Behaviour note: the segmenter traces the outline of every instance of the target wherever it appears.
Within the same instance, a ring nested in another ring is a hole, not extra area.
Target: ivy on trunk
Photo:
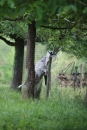
[[[11,87],[13,89],[17,89],[18,87],[22,82],[23,66],[24,52],[24,41],[20,40],[16,42],[15,46],[15,50],[14,63],[13,75]],[[20,90],[21,90],[21,89],[20,88]]]
[[[21,83],[22,83],[22,79],[23,67],[24,51],[24,47],[25,43],[24,45],[24,39],[19,37],[15,37],[17,36],[15,34],[11,34],[10,37],[16,41],[14,42],[12,42],[8,40],[2,36],[0,36],[0,39],[4,41],[7,45],[15,47],[15,53],[14,60],[13,75],[12,79],[11,88],[16,90]]]

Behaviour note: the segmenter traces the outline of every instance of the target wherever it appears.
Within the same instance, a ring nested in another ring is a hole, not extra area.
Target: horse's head
[[[55,53],[52,51],[48,51],[46,57],[45,65],[47,65],[50,60],[51,57],[52,59],[56,57],[56,53]]]
[[[51,57],[52,59],[56,58],[57,54],[61,49],[60,47],[56,53],[53,47],[53,51],[48,51],[46,57],[46,63],[45,64],[47,65]]]

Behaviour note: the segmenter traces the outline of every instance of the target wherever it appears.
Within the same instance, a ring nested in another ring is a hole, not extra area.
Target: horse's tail
[[[25,85],[25,83],[23,84],[18,86],[18,89]]]

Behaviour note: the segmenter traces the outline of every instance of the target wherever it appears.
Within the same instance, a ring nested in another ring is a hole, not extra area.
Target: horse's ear
[[[51,56],[55,54],[54,53],[53,51],[48,51],[48,52]]]
[[[51,42],[53,52],[55,52],[54,44],[52,43]]]
[[[59,47],[57,53],[56,51],[56,55],[62,48],[63,47]]]
[[[51,43],[53,51],[53,54],[56,54],[57,56],[57,53],[63,48],[61,46],[59,47],[57,51],[56,51],[55,47],[53,43]]]
[[[48,52],[51,56],[51,52],[49,51]]]
[[[50,54],[50,51],[47,52]]]

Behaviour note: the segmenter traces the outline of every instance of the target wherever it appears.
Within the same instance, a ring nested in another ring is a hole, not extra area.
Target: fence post
[[[48,67],[47,78],[46,91],[46,97],[47,99],[49,95],[49,91],[51,88],[51,68],[52,58],[51,56],[48,64]]]
[[[82,90],[82,63],[80,66],[80,74],[81,72],[80,79],[80,93]]]

